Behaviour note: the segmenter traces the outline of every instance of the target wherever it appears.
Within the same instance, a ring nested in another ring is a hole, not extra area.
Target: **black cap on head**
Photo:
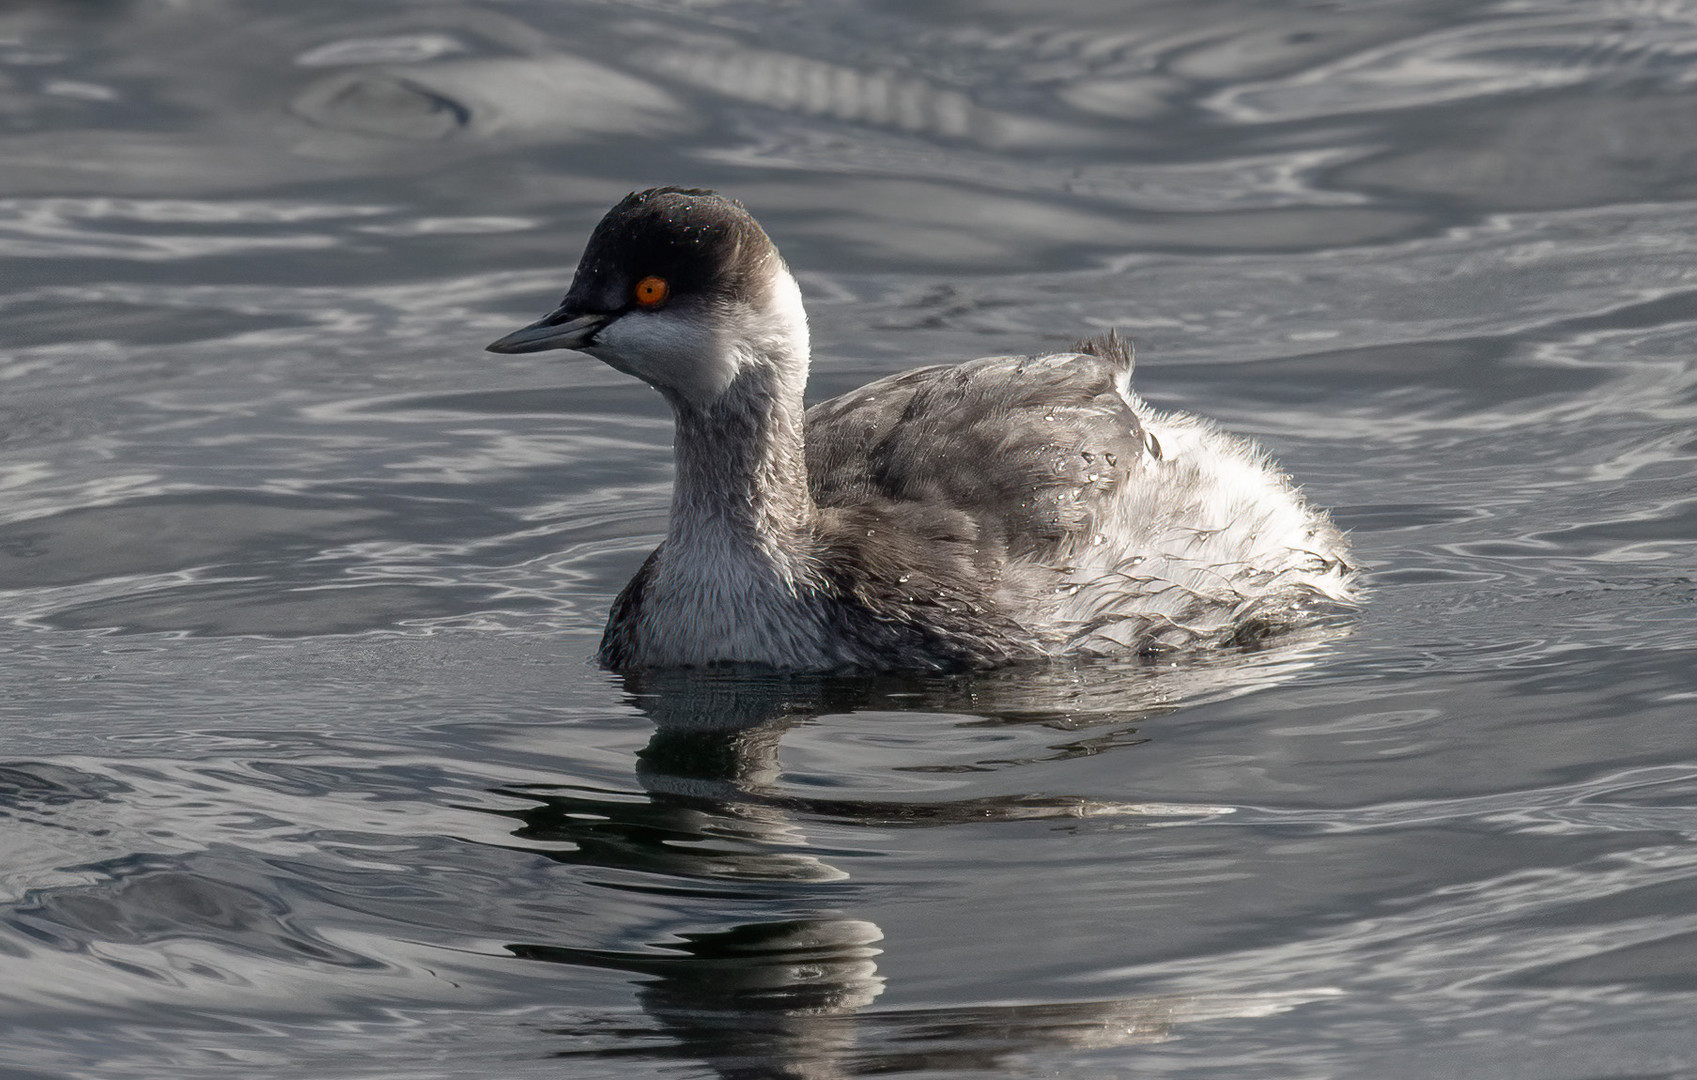
[[[589,239],[561,308],[575,312],[615,313],[631,308],[635,283],[652,276],[664,279],[674,302],[695,299],[756,300],[769,279],[769,262],[779,256],[763,229],[741,205],[710,190],[662,187],[631,193],[605,215]]]

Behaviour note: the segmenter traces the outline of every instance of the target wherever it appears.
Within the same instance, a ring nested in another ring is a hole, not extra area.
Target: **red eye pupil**
[[[653,306],[662,303],[667,297],[669,293],[668,283],[662,278],[652,276],[641,279],[634,288],[634,297],[639,304],[646,306]]]

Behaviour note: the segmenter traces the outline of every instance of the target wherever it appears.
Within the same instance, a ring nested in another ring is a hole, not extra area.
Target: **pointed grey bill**
[[[486,351],[507,354],[527,353],[555,349],[580,349],[592,343],[596,334],[613,316],[602,314],[571,315],[563,307],[534,323],[502,337],[486,346]]]

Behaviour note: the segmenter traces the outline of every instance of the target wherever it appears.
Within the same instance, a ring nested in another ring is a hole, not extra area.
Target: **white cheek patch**
[[[756,315],[757,331],[753,336],[755,348],[770,354],[789,358],[805,372],[810,353],[810,340],[807,316],[801,291],[793,276],[781,268],[771,282],[771,304]]]
[[[631,310],[607,325],[585,352],[678,398],[704,405],[719,399],[748,365],[768,367],[799,392],[807,373],[809,346],[808,326],[800,288],[782,264],[773,266],[761,306],[703,303],[674,304],[653,311]]]
[[[730,385],[740,366],[736,352],[725,348],[700,318],[664,309],[656,312],[630,311],[603,328],[589,352],[594,356],[657,387],[670,390],[692,400],[707,401],[716,398]]]

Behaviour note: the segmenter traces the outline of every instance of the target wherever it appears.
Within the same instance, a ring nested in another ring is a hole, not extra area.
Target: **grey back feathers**
[[[812,492],[821,506],[844,506],[874,500],[975,513],[981,536],[1005,557],[1040,558],[1091,525],[1120,482],[1138,470],[1146,450],[1140,421],[1118,389],[1130,371],[1119,361],[1082,353],[1043,357],[998,357],[905,372],[817,406],[808,413],[808,463]]]

